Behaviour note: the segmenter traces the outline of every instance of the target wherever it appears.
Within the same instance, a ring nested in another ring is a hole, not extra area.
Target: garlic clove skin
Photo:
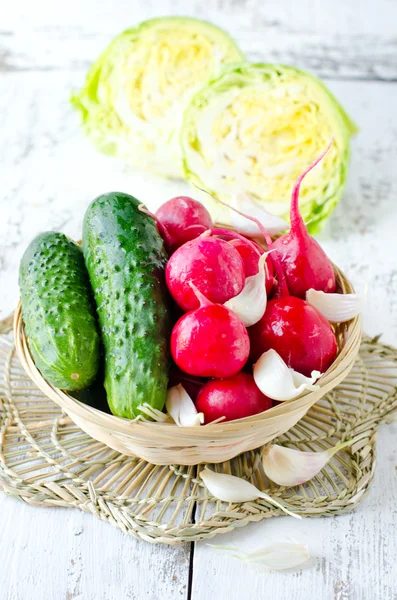
[[[291,372],[294,385],[298,388],[301,386],[311,386],[309,387],[304,387],[304,389],[318,389],[319,386],[311,385],[320,378],[322,374],[319,371],[313,370],[310,378],[305,376],[291,368],[289,368],[290,373]]]
[[[285,513],[300,519],[301,517],[290,511],[280,503],[261,491],[249,482],[236,476],[215,472],[206,467],[200,472],[200,476],[209,492],[216,498],[222,501],[230,503],[239,503],[252,501],[261,498],[283,510]]]
[[[314,383],[322,375],[317,371],[313,371],[310,378],[299,373],[288,367],[282,358],[274,349],[270,349],[261,355],[254,367],[253,374],[255,382],[258,387],[265,395],[274,400],[281,401],[287,401],[297,397],[306,390],[316,390],[320,387]]]
[[[132,420],[137,422],[142,421],[149,422],[153,424],[158,423],[174,424],[170,416],[170,415],[164,413],[153,407],[146,402],[136,408],[142,413],[136,417]]]
[[[269,544],[252,552],[247,552],[240,548],[218,545],[209,545],[213,548],[228,552],[232,556],[246,563],[258,566],[271,570],[283,570],[296,568],[308,561],[310,557],[307,546],[303,544],[288,542],[280,542]]]
[[[249,215],[259,220],[271,236],[277,235],[289,228],[289,224],[283,219],[269,212],[262,206],[258,205],[251,196],[243,192],[239,192],[232,197],[231,203],[231,207]],[[230,209],[230,221],[235,230],[242,234],[253,237],[261,235],[261,232],[256,224],[243,216]]]
[[[243,290],[236,296],[228,300],[224,305],[229,309],[236,314],[246,327],[253,325],[259,321],[263,316],[265,312],[267,303],[267,296],[265,283],[266,279],[266,259],[269,252],[262,254],[258,261],[259,270],[257,274],[246,278]]]
[[[165,405],[168,413],[172,418],[177,426],[199,426],[204,423],[204,413],[198,413],[196,408],[192,400],[182,385],[178,384],[177,386],[171,387],[168,391]]]
[[[317,309],[326,319],[332,323],[340,323],[349,321],[361,313],[361,300],[359,294],[348,294],[326,293],[312,289],[309,289],[306,293],[306,301]]]
[[[266,476],[274,482],[281,486],[292,487],[302,484],[310,480],[318,474],[335,454],[342,449],[351,445],[356,439],[343,442],[325,451],[315,452],[309,452],[301,451],[275,444],[267,446],[264,450],[262,461],[263,468]]]
[[[297,568],[309,560],[310,556],[307,545],[285,542],[283,543],[276,543],[255,552],[247,554],[245,558],[245,562],[250,563],[256,563],[269,569],[274,570],[283,570]]]

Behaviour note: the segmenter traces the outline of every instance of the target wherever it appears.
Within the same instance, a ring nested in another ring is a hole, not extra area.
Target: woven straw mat
[[[11,332],[11,318],[0,324],[0,486],[5,492],[33,505],[74,507],[86,511],[136,537],[151,542],[172,544],[212,537],[248,523],[281,514],[280,510],[261,499],[240,504],[228,504],[214,499],[207,491],[198,475],[203,466],[154,466],[140,459],[123,455],[94,440],[77,427],[65,413],[33,385],[23,370],[16,356]],[[342,441],[357,437],[357,441],[350,447],[337,453],[319,475],[306,484],[293,488],[282,488],[266,480],[261,465],[261,449],[245,453],[230,461],[211,467],[215,470],[243,477],[281,501],[291,510],[303,516],[332,515],[352,509],[359,501],[370,485],[374,471],[375,441],[378,427],[397,406],[397,350],[365,337],[355,365],[346,380],[317,403],[295,427],[278,439],[277,443],[301,450],[314,451],[327,449]]]

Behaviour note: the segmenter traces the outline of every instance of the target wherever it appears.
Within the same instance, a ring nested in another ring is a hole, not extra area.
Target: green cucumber
[[[22,314],[29,346],[34,362],[45,378],[56,387],[70,391],[88,388],[94,381],[99,367],[100,351],[100,342],[92,293],[81,247],[61,233],[47,232],[37,236],[30,244],[21,259],[19,277],[22,307]]]
[[[85,260],[96,302],[105,355],[105,378],[104,383],[111,412],[119,417],[134,418],[140,414],[139,406],[145,403],[159,410],[163,409],[167,391],[169,358],[168,350],[169,330],[169,317],[164,272],[167,259],[162,240],[153,218],[139,210],[139,201],[126,193],[113,192],[97,197],[87,209],[83,229],[83,249]]]

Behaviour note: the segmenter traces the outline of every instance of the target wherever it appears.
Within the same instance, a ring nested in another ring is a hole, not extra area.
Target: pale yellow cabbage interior
[[[126,83],[124,90],[129,97],[130,107],[139,118],[149,121],[161,118],[172,108],[175,102],[180,102],[185,94],[208,76],[222,58],[212,40],[203,34],[192,31],[169,29],[164,28],[160,30],[147,30],[141,34],[139,45],[134,53],[130,55],[127,63],[121,65]]]
[[[113,106],[121,122],[126,126],[125,153],[131,154],[131,147],[135,148],[138,163],[148,162],[143,165],[176,177],[181,174],[173,151],[178,152],[175,147],[178,141],[173,139],[180,126],[183,110],[188,100],[200,84],[224,62],[237,61],[241,56],[229,38],[223,38],[223,34],[215,36],[213,31],[193,25],[184,24],[182,28],[175,23],[154,27],[142,28],[137,35],[123,41],[117,51],[117,61],[113,55],[112,69],[103,84],[106,89],[102,90],[107,104]]]
[[[332,187],[340,184],[337,174],[340,145],[344,153],[344,141],[340,137],[333,116],[318,107],[324,106],[324,94],[309,81],[292,79],[277,79],[277,85],[273,86],[271,81],[258,83],[254,86],[235,88],[209,97],[208,103],[195,112],[189,123],[189,144],[185,146],[188,169],[204,187],[228,198],[240,190],[253,195],[275,214],[282,215],[288,211],[293,183],[300,174],[327,146],[334,134],[334,143],[323,161],[307,176],[302,185],[299,205],[315,201],[319,196],[319,190],[326,185],[331,196],[334,191]]]

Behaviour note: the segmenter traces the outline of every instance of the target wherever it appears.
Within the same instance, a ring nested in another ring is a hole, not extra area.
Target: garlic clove
[[[236,296],[228,300],[224,305],[229,309],[236,314],[246,327],[253,325],[259,321],[263,316],[265,312],[267,303],[267,296],[265,283],[266,277],[266,259],[269,253],[262,253],[258,261],[259,270],[257,274],[246,278],[243,290]]]
[[[217,498],[226,502],[237,503],[256,500],[259,496],[260,492],[254,485],[247,481],[232,475],[214,472],[207,467],[202,471],[200,472],[200,476],[210,493]]]
[[[243,192],[239,192],[232,197],[231,203],[231,207],[258,219],[271,236],[276,235],[288,229],[289,225],[285,220],[267,211],[264,207],[259,205],[251,196]],[[261,232],[256,224],[245,217],[230,209],[230,221],[235,230],[240,233],[249,236],[256,236],[261,235]]]
[[[219,545],[209,545],[213,548],[228,552],[232,556],[246,563],[257,565],[266,569],[275,570],[283,570],[295,568],[300,566],[309,560],[310,556],[306,545],[290,542],[279,542],[277,543],[269,544],[252,552],[247,552],[239,548]]]
[[[290,511],[280,503],[261,491],[249,482],[236,476],[215,472],[206,467],[200,472],[200,476],[209,492],[216,498],[222,501],[232,503],[238,503],[252,501],[261,498],[279,508],[289,515],[300,519],[301,517]]]
[[[337,444],[336,446],[325,451],[315,452],[309,452],[301,451],[275,444],[265,447],[262,460],[263,468],[265,473],[269,479],[281,486],[293,487],[304,483],[310,480],[318,474],[335,454],[342,449],[349,446],[355,442],[357,438]]]
[[[262,355],[254,366],[253,373],[254,379],[259,389],[267,396],[272,399],[279,401],[286,401],[298,397],[304,390],[316,390],[320,388],[314,382],[322,375],[317,371],[313,371],[311,377],[307,377],[289,368],[281,357],[273,348],[262,354]]]
[[[182,385],[178,384],[177,386],[171,387],[168,391],[165,405],[168,413],[178,426],[200,426],[204,421],[204,413],[198,413],[196,408],[192,400]]]
[[[316,308],[327,320],[333,323],[341,323],[351,320],[359,314],[361,309],[361,300],[359,294],[350,294],[326,293],[312,289],[309,289],[306,293],[306,301]]]

